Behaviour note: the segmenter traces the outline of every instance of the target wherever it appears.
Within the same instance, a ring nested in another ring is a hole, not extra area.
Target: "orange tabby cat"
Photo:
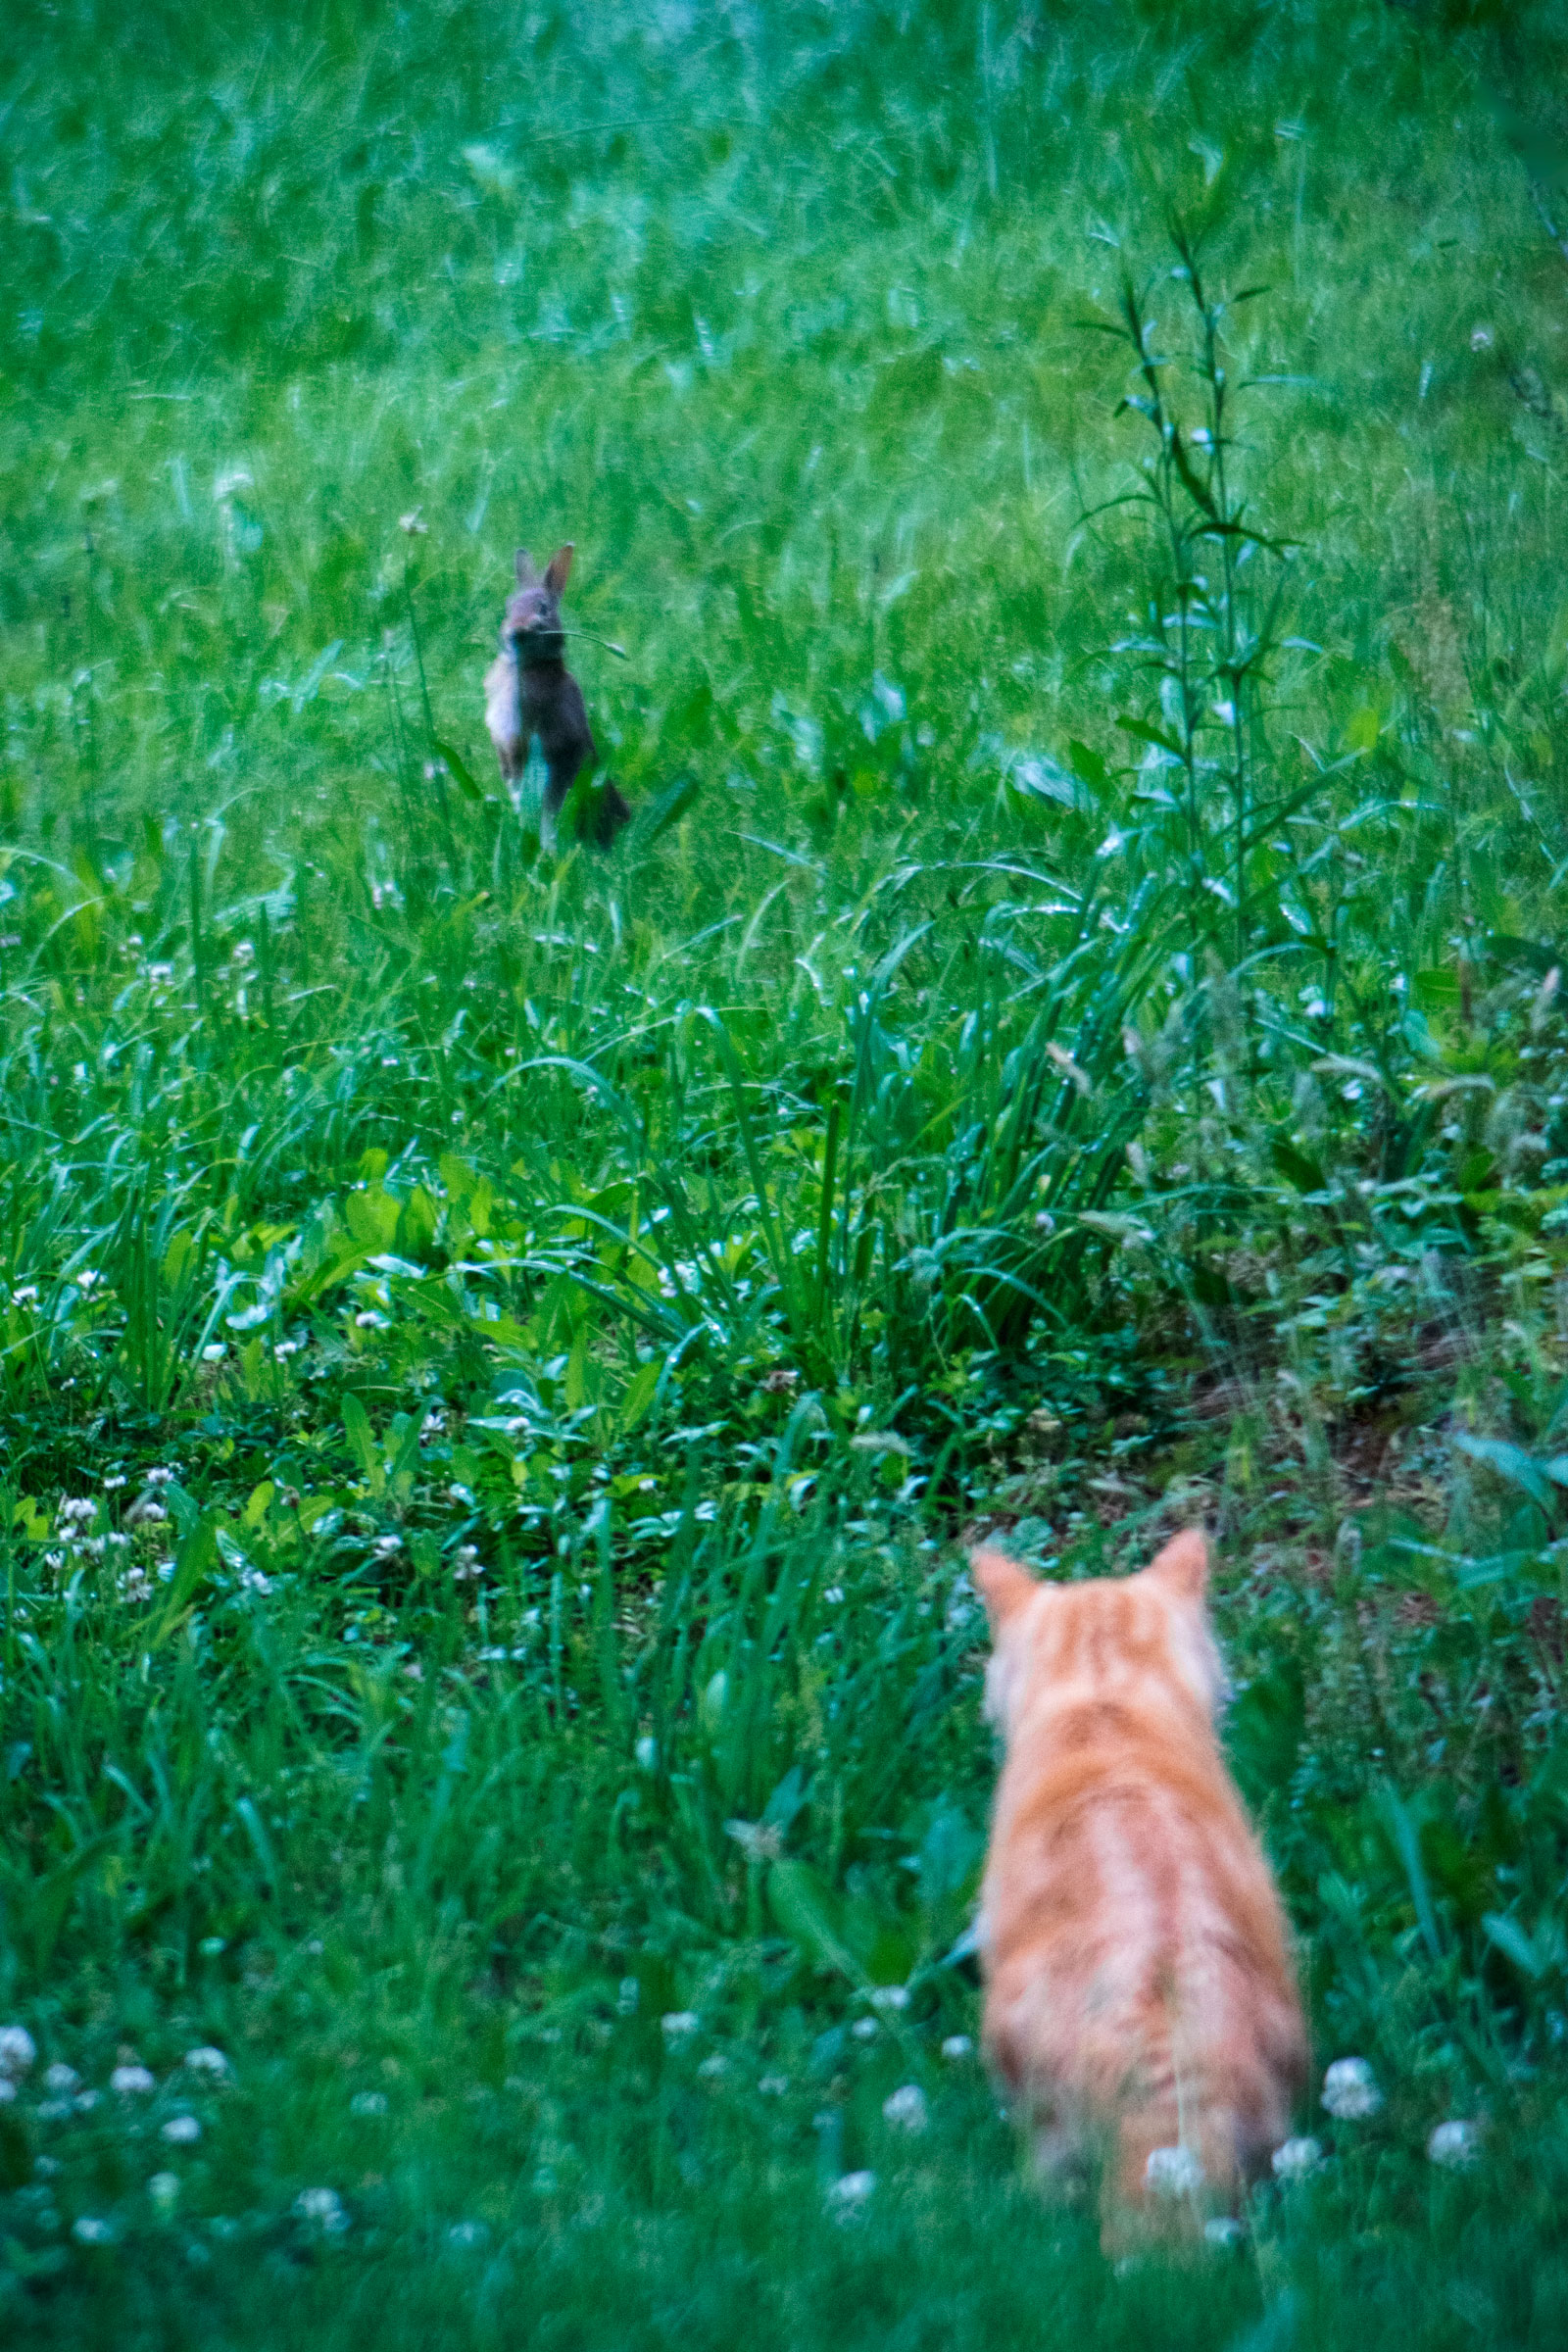
[[[1031,2117],[1042,2161],[1054,2168],[1108,2138],[1107,2216],[1142,2207],[1154,2191],[1207,2186],[1224,2199],[1284,2136],[1307,2059],[1304,2032],[1277,1891],[1220,1753],[1212,1720],[1225,1684],[1206,1610],[1207,1545],[1195,1529],[1178,1536],[1142,1574],[1067,1585],[1042,1585],[999,1551],[978,1550],[971,1565],[994,1631],[986,1707],[1006,1740],[983,1891],[980,1936],[986,1982],[984,2037],[989,2059]]]

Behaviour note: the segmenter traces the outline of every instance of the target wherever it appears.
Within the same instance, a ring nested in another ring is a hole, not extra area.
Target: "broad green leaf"
[[[781,1931],[813,1965],[834,1971],[856,1984],[861,1982],[861,1972],[844,1939],[838,1922],[838,1906],[828,1888],[808,1866],[788,1856],[774,1862],[768,1877],[767,1893],[770,1910]]]
[[[431,737],[432,747],[466,799],[478,806],[483,804],[485,795],[465,761],[452,745],[443,739]]]
[[[210,1574],[219,1557],[216,1521],[206,1517],[199,1519],[182,1540],[175,1554],[175,1570],[147,1646],[152,1649],[160,1648],[182,1618],[203,1579]]]
[[[1517,1446],[1505,1442],[1458,1433],[1453,1442],[1461,1451],[1489,1465],[1507,1481],[1525,1493],[1544,1509],[1549,1507],[1551,1497],[1544,1467]]]
[[[241,1524],[248,1529],[254,1529],[260,1525],[270,1509],[275,1491],[273,1481],[264,1480],[252,1492],[242,1515]]]
[[[342,1403],[342,1419],[351,1453],[370,1488],[372,1495],[379,1496],[385,1487],[384,1471],[367,1413],[360,1399],[351,1392],[344,1396]]]
[[[1544,1963],[1533,1942],[1516,1921],[1502,1914],[1489,1912],[1483,1915],[1482,1925],[1490,1940],[1532,1979],[1538,1979],[1544,1974]]]
[[[656,1359],[640,1366],[629,1383],[621,1400],[620,1419],[622,1430],[628,1433],[636,1427],[649,1409],[657,1390],[662,1368],[661,1362]]]
[[[1326,1184],[1325,1172],[1318,1163],[1299,1152],[1291,1144],[1282,1140],[1275,1142],[1271,1148],[1271,1157],[1276,1168],[1301,1195],[1323,1192]]]
[[[638,851],[648,848],[684,815],[694,803],[700,788],[696,777],[686,776],[678,779],[654,802],[636,814],[631,834],[632,847]]]

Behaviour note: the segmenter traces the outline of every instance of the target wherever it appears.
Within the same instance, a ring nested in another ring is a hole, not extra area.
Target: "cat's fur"
[[[1293,2096],[1305,2076],[1306,2040],[1282,1913],[1269,1869],[1221,1756],[1212,1719],[1226,1687],[1206,1609],[1207,1546],[1199,1530],[1178,1535],[1141,1574],[1063,1585],[1040,1584],[999,1551],[978,1549],[971,1566],[994,1630],[986,1701],[1006,1741],[983,1890],[980,1936],[986,1989],[983,2035],[990,2062],[1029,2116],[1042,2160],[1053,2169],[1103,2148],[1108,2238],[1127,2218],[1151,2214],[1147,2163],[1153,2149],[1182,2146],[1202,2165],[1209,2200],[1228,2198],[1287,2133]]]
[[[541,838],[553,845],[559,812],[581,766],[597,755],[580,687],[564,665],[560,601],[569,575],[574,550],[569,542],[558,550],[541,575],[525,550],[515,552],[516,590],[507,605],[501,630],[501,652],[485,675],[486,723],[506,781],[514,785],[524,774],[531,741],[537,738],[548,774],[541,811]],[[614,783],[605,781],[592,815],[592,837],[597,847],[607,850],[632,812]]]

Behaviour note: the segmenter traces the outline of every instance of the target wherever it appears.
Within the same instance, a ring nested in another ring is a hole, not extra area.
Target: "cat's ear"
[[[558,598],[564,590],[570,571],[574,551],[574,543],[566,543],[559,549],[549,562],[544,576],[544,585]]]
[[[1039,1590],[1037,1583],[1023,1568],[1000,1551],[982,1547],[971,1553],[971,1572],[976,1589],[985,1603],[994,1635],[1000,1633],[1009,1620]]]
[[[538,575],[530,555],[526,550],[520,548],[515,551],[514,562],[514,571],[517,587],[525,589],[537,583]]]
[[[1183,1531],[1164,1546],[1152,1564],[1148,1574],[1158,1578],[1171,1591],[1188,1601],[1200,1602],[1206,1591],[1209,1562],[1207,1540],[1200,1529],[1193,1528]]]

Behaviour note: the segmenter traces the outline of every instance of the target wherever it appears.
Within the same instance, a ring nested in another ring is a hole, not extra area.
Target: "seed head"
[[[18,2023],[0,2029],[0,2075],[14,2082],[29,2071],[36,2057],[35,2043],[26,2029]]]
[[[302,2191],[295,2201],[293,2210],[297,2218],[329,2236],[340,2235],[350,2228],[350,2219],[336,2191],[328,2187],[312,2187]]]
[[[929,2112],[925,2094],[917,2084],[909,2083],[897,2088],[883,2102],[882,2111],[884,2120],[895,2129],[913,2134],[924,2132],[929,2121]]]
[[[1475,2121],[1448,2120],[1436,2127],[1428,2139],[1427,2154],[1432,2162],[1447,2169],[1463,2169],[1473,2163],[1480,2153],[1483,2126]]]
[[[1205,2177],[1202,2165],[1194,2151],[1180,2143],[1153,2148],[1150,2153],[1146,2165],[1146,2184],[1152,2193],[1159,2197],[1175,2198],[1194,2194],[1202,2186]]]
[[[843,2213],[854,2211],[865,2203],[876,2187],[876,2177],[873,2171],[864,2170],[845,2174],[833,2182],[827,2193],[829,2204]]]
[[[1362,2058],[1350,2057],[1333,2062],[1326,2071],[1322,2091],[1324,2109],[1338,2120],[1360,2120],[1377,2113],[1383,2103],[1383,2096],[1368,2062]]]
[[[1315,2170],[1322,2160],[1322,2146],[1316,2138],[1304,2135],[1290,2138],[1273,2151],[1271,2162],[1276,2177],[1285,2181],[1300,2180]]]

